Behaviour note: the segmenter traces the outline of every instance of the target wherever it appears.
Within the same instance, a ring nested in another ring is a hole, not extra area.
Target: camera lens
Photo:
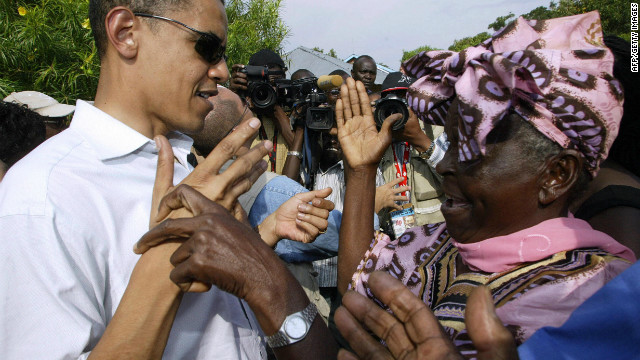
[[[390,98],[383,98],[378,100],[376,104],[376,109],[374,114],[374,118],[376,122],[377,127],[380,128],[385,119],[390,116],[394,114],[402,114],[402,118],[394,123],[391,130],[398,130],[402,129],[405,125],[408,119],[409,115],[407,106],[405,101],[400,100],[402,99]]]
[[[268,83],[255,82],[250,84],[248,91],[252,102],[255,107],[261,109],[272,107],[276,102],[277,95],[274,89]]]

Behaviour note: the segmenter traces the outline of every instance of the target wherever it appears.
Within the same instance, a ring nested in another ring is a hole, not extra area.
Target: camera
[[[409,116],[408,105],[406,98],[395,93],[391,92],[385,96],[375,101],[375,107],[374,118],[377,126],[379,129],[386,118],[394,114],[402,114],[402,118],[394,123],[391,130],[399,130],[403,128],[408,120]]]
[[[312,77],[293,81],[288,84],[282,83],[277,85],[279,100],[283,105],[287,105],[292,107],[303,106],[307,107],[305,115],[304,124],[308,129],[319,131],[323,131],[331,129],[335,123],[334,116],[334,109],[328,106],[320,106],[327,103],[327,96],[323,90],[318,86],[318,78]]]
[[[277,101],[277,92],[271,84],[269,78],[270,75],[279,75],[282,73],[278,71],[270,71],[268,66],[258,66],[246,65],[245,67],[239,70],[247,75],[248,82],[247,93],[251,100],[254,107],[258,109],[264,109],[272,107]]]

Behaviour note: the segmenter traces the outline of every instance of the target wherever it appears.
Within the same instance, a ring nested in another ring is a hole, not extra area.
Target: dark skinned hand
[[[355,352],[354,354],[342,349],[337,358],[341,360],[356,359],[425,359],[446,360],[463,358],[441,327],[438,321],[427,306],[398,280],[384,272],[375,272],[369,278],[369,286],[378,299],[389,306],[393,315],[382,309],[370,300],[355,292],[349,292],[344,295],[342,305],[336,312],[335,319],[337,327]],[[465,320],[471,337],[478,351],[478,359],[518,359],[515,344],[511,335],[496,316],[490,294],[486,288],[482,287],[474,290],[468,301]],[[387,343],[387,349],[364,329],[368,329]]]
[[[348,78],[346,84],[342,84],[340,99],[337,99],[335,113],[338,132],[338,138],[343,151],[343,155],[350,168],[371,167],[377,166],[384,152],[391,143],[391,125],[400,118],[401,114],[395,114],[386,119],[379,132],[376,127],[367,91],[362,82]]]
[[[232,67],[232,72],[230,82],[229,89],[243,97],[247,89],[248,82],[247,75],[239,70],[244,69],[244,65],[240,64],[234,64]]]

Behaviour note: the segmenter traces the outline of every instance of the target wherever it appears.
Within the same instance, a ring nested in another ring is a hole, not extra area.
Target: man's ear
[[[127,59],[132,59],[137,55],[138,47],[137,39],[134,32],[137,19],[131,10],[125,7],[120,6],[112,9],[107,15],[105,19],[105,24],[107,36],[110,43],[121,56]]]
[[[575,150],[568,150],[568,149],[550,158],[546,161],[539,179],[539,191],[538,200],[541,205],[548,205],[569,192],[576,183],[579,177],[582,168],[583,160],[579,152]]]

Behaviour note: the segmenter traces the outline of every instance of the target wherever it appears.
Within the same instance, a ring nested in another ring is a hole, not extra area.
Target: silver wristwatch
[[[286,317],[278,332],[273,335],[265,337],[270,348],[277,348],[295,343],[305,338],[318,312],[316,306],[311,302],[304,310],[292,314]]]

